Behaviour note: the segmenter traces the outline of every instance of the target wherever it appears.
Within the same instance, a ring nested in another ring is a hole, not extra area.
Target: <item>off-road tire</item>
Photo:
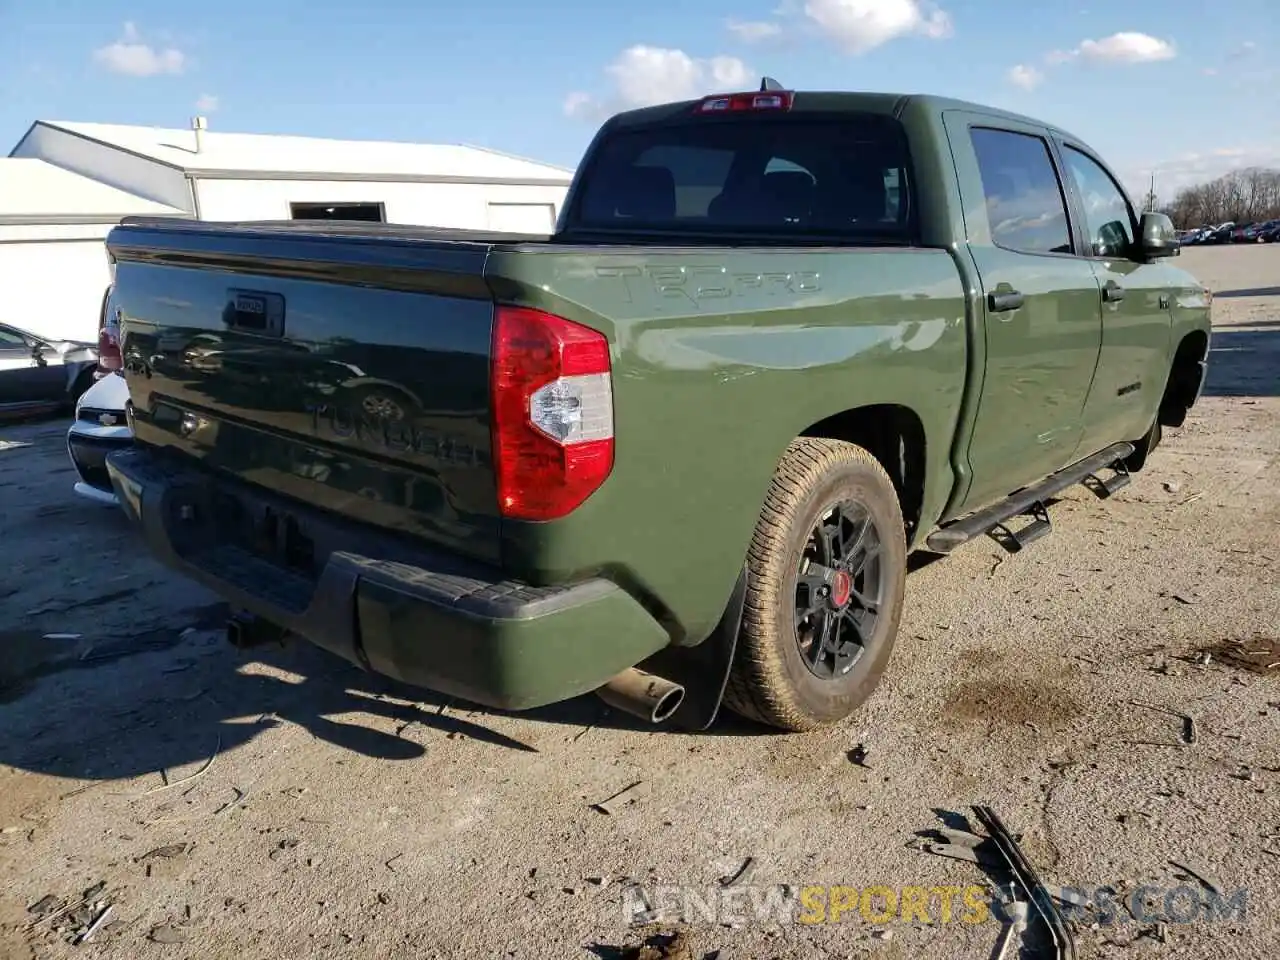
[[[1127,470],[1133,474],[1143,470],[1150,455],[1161,443],[1163,436],[1163,427],[1161,423],[1161,414],[1165,407],[1174,382],[1175,368],[1171,367],[1167,374],[1161,396],[1161,402],[1154,415],[1152,423],[1144,437],[1133,440],[1134,452],[1123,460]]]
[[[872,694],[890,658],[902,611],[907,555],[903,519],[895,487],[880,463],[865,450],[850,443],[820,438],[801,438],[790,442],[775,472],[748,550],[749,583],[735,657],[725,695],[725,704],[741,716],[788,731],[801,731],[833,724],[855,711]],[[844,499],[855,500],[867,509],[881,538],[884,585],[879,617],[863,654],[845,676],[824,680],[814,675],[801,659],[794,618],[796,579],[802,551],[815,523],[834,505]]]

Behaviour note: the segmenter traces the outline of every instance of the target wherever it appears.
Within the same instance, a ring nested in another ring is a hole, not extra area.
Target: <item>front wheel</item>
[[[902,612],[907,556],[904,524],[895,487],[879,462],[866,450],[842,441],[802,437],[790,443],[775,473],[748,551],[749,583],[737,651],[724,702],[738,714],[782,729],[800,731],[835,723],[855,711],[873,692],[889,660]]]
[[[1125,458],[1124,462],[1127,470],[1133,474],[1143,469],[1149,456],[1158,447],[1162,440],[1162,428],[1158,411],[1147,433],[1141,439],[1134,441],[1134,453]]]

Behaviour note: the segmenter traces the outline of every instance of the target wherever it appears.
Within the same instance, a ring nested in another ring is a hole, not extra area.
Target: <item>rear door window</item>
[[[1073,253],[1065,196],[1045,139],[1034,135],[988,128],[973,128],[971,136],[981,176],[992,240],[995,245],[1012,251],[1032,253]]]
[[[873,114],[844,114],[837,120],[808,116],[712,118],[619,130],[603,141],[582,177],[583,186],[568,219],[567,229],[696,235],[765,235],[851,242],[910,242],[915,236],[907,139],[896,119]]]

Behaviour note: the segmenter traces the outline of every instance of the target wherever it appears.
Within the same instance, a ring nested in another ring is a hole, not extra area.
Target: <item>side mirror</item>
[[[1167,215],[1156,212],[1148,212],[1141,214],[1139,250],[1145,259],[1159,259],[1178,255],[1180,251],[1175,229],[1171,220]]]
[[[1128,229],[1122,221],[1117,220],[1103,224],[1098,233],[1098,238],[1094,244],[1094,255],[1102,257],[1122,257],[1129,254],[1131,247],[1128,237]]]

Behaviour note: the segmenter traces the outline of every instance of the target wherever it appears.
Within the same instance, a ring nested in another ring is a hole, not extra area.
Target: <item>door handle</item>
[[[1119,302],[1123,300],[1125,296],[1125,291],[1123,287],[1113,281],[1109,280],[1104,286],[1102,290],[1102,297],[1104,302]]]
[[[1016,310],[1022,307],[1025,302],[1025,297],[1021,292],[1014,290],[1006,290],[998,292],[993,292],[988,295],[988,308],[990,312],[1006,312]]]

